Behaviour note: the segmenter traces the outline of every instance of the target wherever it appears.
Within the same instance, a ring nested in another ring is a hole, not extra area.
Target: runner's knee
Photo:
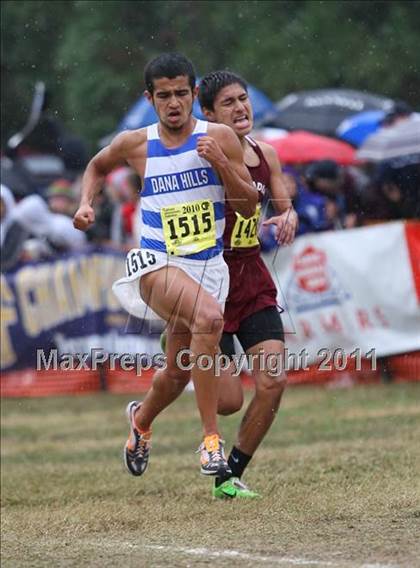
[[[242,390],[234,394],[234,396],[231,395],[228,397],[219,396],[217,413],[220,415],[227,416],[233,414],[237,412],[242,408],[244,399]]]
[[[153,383],[155,388],[159,388],[160,383],[162,380],[169,381],[173,384],[174,388],[182,390],[186,387],[190,379],[190,372],[186,370],[181,369],[176,365],[169,365],[166,369],[158,371],[155,375],[153,379]]]
[[[221,337],[224,324],[222,311],[220,307],[215,301],[205,306],[201,306],[195,315],[192,329],[192,333],[218,337]]]
[[[256,384],[256,391],[257,395],[261,396],[270,397],[276,398],[281,396],[286,386],[287,382],[287,374],[283,371],[278,375],[273,376],[266,372],[260,372],[255,374],[254,376]]]

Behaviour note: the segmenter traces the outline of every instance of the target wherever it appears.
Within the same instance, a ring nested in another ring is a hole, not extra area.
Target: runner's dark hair
[[[175,52],[171,52],[169,53],[163,53],[149,62],[146,66],[144,72],[144,79],[146,87],[150,94],[153,94],[154,90],[154,85],[153,81],[156,79],[165,78],[173,79],[179,76],[187,76],[192,90],[195,88],[196,82],[196,77],[194,68],[192,63],[185,55]]]
[[[238,83],[240,85],[248,92],[248,88],[247,84],[243,78],[236,74],[226,70],[221,70],[210,73],[203,77],[200,82],[198,94],[198,97],[201,107],[213,111],[214,109],[214,101],[221,89],[227,86]]]

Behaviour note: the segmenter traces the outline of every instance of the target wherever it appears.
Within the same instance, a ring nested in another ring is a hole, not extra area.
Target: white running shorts
[[[140,319],[155,320],[161,319],[142,299],[140,293],[140,280],[143,275],[167,266],[174,266],[180,268],[216,299],[223,309],[229,290],[229,271],[222,254],[205,261],[199,261],[177,256],[169,256],[165,253],[146,249],[131,249],[128,253],[126,259],[126,276],[113,283],[112,289],[124,309],[130,314]]]

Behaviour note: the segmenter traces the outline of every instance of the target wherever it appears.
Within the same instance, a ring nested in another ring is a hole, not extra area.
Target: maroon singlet
[[[231,333],[238,331],[241,321],[253,314],[265,308],[277,305],[277,289],[261,256],[260,245],[238,248],[234,247],[235,239],[231,237],[235,227],[238,231],[237,215],[228,202],[225,203],[225,213],[226,225],[224,233],[224,258],[229,267],[230,281],[229,294],[226,302],[224,316],[225,322],[224,331]],[[247,137],[247,140],[259,158],[259,165],[254,167],[247,166],[255,185],[259,192],[259,203],[263,198],[264,194],[270,183],[270,169],[261,149],[256,142]],[[255,229],[251,225],[251,230]]]

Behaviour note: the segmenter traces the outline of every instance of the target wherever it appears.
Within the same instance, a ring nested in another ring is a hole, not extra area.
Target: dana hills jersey
[[[147,127],[147,156],[143,189],[141,193],[141,249],[145,249],[165,252],[170,256],[180,256],[199,261],[210,259],[222,253],[223,249],[223,236],[225,225],[225,193],[215,171],[209,162],[199,156],[196,149],[197,139],[207,133],[208,122],[197,120],[194,130],[185,143],[178,148],[168,149],[161,143],[157,123]]]
[[[229,294],[226,302],[224,315],[225,321],[224,331],[231,333],[237,332],[242,321],[249,316],[265,308],[277,305],[277,289],[260,254],[260,246],[258,240],[258,227],[260,212],[260,205],[255,215],[249,219],[245,219],[233,210],[227,201],[226,206],[226,227],[224,237],[225,252],[224,257],[229,268],[230,280]],[[259,158],[260,164],[255,167],[248,167],[255,186],[259,191],[259,203],[270,184],[270,168],[258,144],[251,139],[246,137]]]

